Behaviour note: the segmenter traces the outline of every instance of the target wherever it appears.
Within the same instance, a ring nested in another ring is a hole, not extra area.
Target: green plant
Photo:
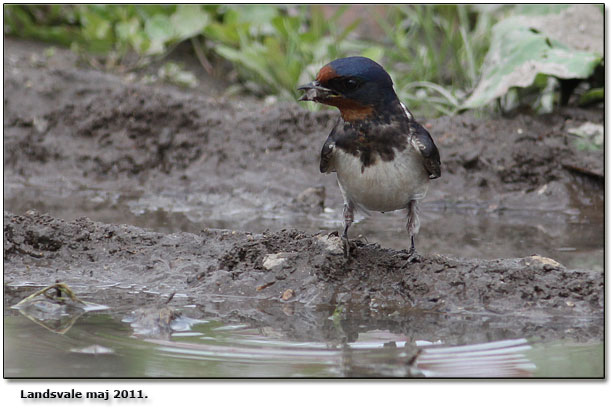
[[[398,5],[390,8],[387,19],[380,19],[380,26],[386,31],[385,60],[395,81],[401,99],[406,100],[413,108],[433,114],[439,113],[452,114],[458,109],[465,94],[464,90],[472,88],[478,77],[478,70],[487,51],[489,34],[494,19],[493,13],[481,11],[474,6],[460,5]]]
[[[149,57],[166,53],[173,45],[199,34],[208,23],[209,15],[200,5],[99,5],[89,4],[87,5],[54,5],[50,6],[28,5],[5,5],[5,33],[25,37],[58,43],[72,48],[103,56],[109,66],[108,61],[121,61],[128,53],[133,52],[140,58],[133,66],[141,66],[149,62]]]
[[[582,35],[575,22],[577,12],[597,34],[587,36],[586,43],[598,43],[598,28],[603,19],[603,9],[588,5],[398,5],[388,6],[385,16],[377,17],[384,35],[380,38],[358,40],[354,34],[361,21],[355,20],[348,24],[343,17],[349,6],[339,6],[328,19],[322,5],[105,5],[85,4],[80,5],[4,5],[5,34],[32,38],[70,46],[97,67],[124,71],[143,67],[154,59],[161,60],[180,42],[189,41],[197,58],[210,75],[215,73],[214,63],[229,61],[238,79],[229,91],[247,91],[260,96],[275,95],[285,99],[296,99],[296,85],[312,79],[322,65],[336,58],[352,55],[363,55],[381,62],[393,78],[399,96],[415,111],[424,116],[451,115],[463,109],[499,108],[507,110],[519,105],[530,105],[538,112],[547,112],[568,99],[560,96],[558,80],[572,84],[601,71],[603,51],[581,50],[567,42]],[[581,84],[580,105],[604,100],[603,79]],[[176,66],[165,66],[158,77],[193,85],[193,77]],[[548,32],[556,19],[562,19],[562,33],[568,38],[560,38]]]
[[[531,19],[524,16],[512,16],[501,21],[494,26],[491,44],[483,69],[482,78],[473,93],[463,104],[463,108],[474,108],[483,106],[491,101],[504,96],[511,91],[527,94],[540,94],[531,104],[534,109],[550,112],[553,107],[552,97],[556,82],[550,79],[587,79],[602,60],[602,54],[597,52],[578,50],[542,31],[537,23],[543,19]],[[556,8],[554,13],[561,10]],[[523,88],[527,91],[518,91]]]
[[[180,65],[173,62],[166,62],[158,71],[158,78],[170,83],[183,87],[188,88],[193,88],[198,85],[198,81],[195,75],[192,73],[183,69]]]
[[[163,56],[181,41],[190,40],[197,57],[207,71],[212,74],[213,69],[207,57],[212,51],[233,64],[239,73],[240,87],[258,95],[274,94],[293,99],[298,95],[295,88],[299,81],[313,75],[322,64],[340,56],[349,43],[345,40],[358,21],[341,30],[338,21],[348,6],[341,6],[331,18],[326,19],[321,6],[231,5],[216,6],[212,5],[76,5],[37,6],[5,5],[5,33],[55,42],[71,47],[83,55],[93,52],[101,55],[106,68],[120,66],[123,70],[141,67],[150,62],[152,56]],[[136,62],[128,65],[126,58],[129,54],[137,56]],[[87,57],[92,64],[100,66],[96,59]]]
[[[604,146],[604,126],[601,124],[597,124],[589,122],[584,122],[581,126],[567,130],[568,132],[576,137],[574,141],[575,146],[580,150],[589,151],[602,151]]]
[[[347,7],[341,7],[330,19],[326,20],[320,6],[279,7],[275,6],[226,6],[222,21],[210,24],[205,30],[205,34],[215,52],[236,65],[243,79],[243,85],[252,92],[260,95],[267,94],[276,94],[288,98],[295,98],[297,94],[295,89],[300,80],[313,76],[318,68],[328,61],[339,57],[347,44],[345,40],[357,23],[351,25],[343,30],[335,30],[336,23]]]
[[[73,41],[84,41],[79,29],[77,19],[74,8],[56,4],[57,5],[31,5],[27,6],[19,5],[4,5],[4,33],[6,34],[52,42],[66,46],[70,46]]]

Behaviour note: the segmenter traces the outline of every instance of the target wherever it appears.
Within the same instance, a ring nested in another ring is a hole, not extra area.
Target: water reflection
[[[70,287],[63,283],[56,282],[56,283],[34,292],[21,300],[11,307],[32,321],[50,331],[60,334],[66,333],[79,318],[84,314],[88,312],[106,310],[108,306],[86,302],[79,299]],[[26,286],[16,291],[25,290],[30,286]]]
[[[297,332],[281,330],[283,323],[275,327],[256,327],[242,323],[224,322],[213,319],[189,320],[189,325],[179,326],[165,337],[135,334],[134,329],[115,315],[96,313],[83,315],[66,334],[61,335],[48,331],[17,314],[5,316],[5,375],[9,377],[303,377],[517,377],[543,376],[566,377],[598,377],[603,375],[603,343],[598,341],[576,342],[550,340],[545,342],[522,338],[460,343],[460,339],[476,339],[470,334],[460,334],[446,338],[443,332],[404,330],[374,329],[358,319],[355,326],[349,323],[328,327],[329,332],[319,330],[318,335],[311,332],[309,336],[297,337]],[[446,324],[458,330],[456,319],[438,317],[437,325]],[[389,323],[379,322],[380,327],[389,327]],[[487,330],[480,333],[491,336],[492,332]],[[578,358],[582,361],[580,367],[575,363]],[[352,328],[362,327],[354,333]]]
[[[525,338],[516,340],[506,340],[474,345],[447,347],[433,347],[423,348],[415,359],[414,365],[427,377],[531,377],[536,369],[536,365],[526,357],[525,352],[532,349]]]

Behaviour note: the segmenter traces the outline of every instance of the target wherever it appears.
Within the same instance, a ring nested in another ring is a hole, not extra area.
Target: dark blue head
[[[365,57],[354,56],[335,60],[324,66],[317,75],[316,80],[297,88],[306,92],[300,99],[317,102],[338,107],[345,120],[362,119],[371,115],[398,99],[393,89],[393,83],[388,73],[376,62]]]
[[[361,82],[362,84],[367,83],[373,84],[382,89],[389,89],[393,87],[393,83],[390,76],[381,65],[369,58],[358,56],[344,58],[338,59],[331,62],[321,69],[317,77],[318,80],[327,79],[322,77],[328,76],[346,78],[352,78]],[[333,70],[335,74],[331,74]]]

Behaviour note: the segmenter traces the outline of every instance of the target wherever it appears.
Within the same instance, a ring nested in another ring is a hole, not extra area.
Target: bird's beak
[[[328,98],[339,96],[336,92],[330,89],[324,87],[320,85],[319,81],[313,81],[313,82],[299,86],[297,89],[305,92],[297,101],[312,101],[319,102]]]

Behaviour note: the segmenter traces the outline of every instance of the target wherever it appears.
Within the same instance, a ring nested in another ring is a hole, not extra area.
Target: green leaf
[[[549,37],[540,31],[531,27],[526,17],[522,16],[514,16],[501,21],[493,27],[493,36],[483,69],[481,80],[472,94],[463,104],[463,108],[473,108],[482,106],[503,95],[513,87],[527,87],[533,84],[538,74],[543,74],[563,78],[588,78],[603,57],[598,53],[573,49],[565,44]]]
[[[254,72],[262,78],[266,83],[270,84],[275,82],[274,77],[266,70],[265,59],[262,55],[257,53],[258,49],[262,51],[262,47],[255,47],[250,50],[241,52],[232,48],[221,45],[215,47],[215,51],[223,57],[231,61],[235,62],[244,66],[248,69]]]
[[[157,54],[163,52],[165,48],[165,43],[176,37],[176,34],[168,16],[157,14],[145,22],[145,32],[151,43],[147,52],[149,54]]]
[[[603,124],[599,124],[588,122],[584,122],[581,126],[574,128],[568,130],[569,134],[579,137],[575,141],[575,145],[581,150],[595,151],[603,149],[604,141],[604,128]]]
[[[196,77],[192,72],[185,70],[177,64],[172,62],[168,62],[158,70],[159,77],[166,81],[170,82],[183,87],[189,88],[193,88],[198,85],[198,81]]]
[[[110,38],[111,30],[111,24],[106,20],[96,14],[88,12],[83,14],[81,21],[84,27],[84,34],[85,36],[95,40],[100,40]]]
[[[244,26],[238,23],[212,23],[204,28],[205,36],[211,39],[216,40],[228,45],[238,46],[240,42],[241,33],[245,32]]]
[[[116,24],[115,29],[116,36],[122,41],[128,41],[139,32],[140,28],[140,21],[134,17],[126,21],[122,21]]]
[[[178,36],[179,40],[185,40],[201,33],[208,23],[209,19],[209,15],[205,12],[203,10],[200,5],[188,4],[184,4],[177,6],[176,12],[169,18],[174,30],[174,33]]]
[[[519,4],[521,5],[516,5],[514,9],[516,14],[531,16],[545,15],[554,13],[558,13],[562,11],[570,6],[570,4]]]
[[[279,15],[279,7],[274,5],[241,5],[236,7],[234,10],[237,14],[237,21],[258,25],[259,24],[266,24],[271,23],[273,19]]]
[[[595,88],[589,90],[583,94],[581,96],[579,100],[579,105],[586,105],[599,101],[603,101],[604,99],[604,88]]]

